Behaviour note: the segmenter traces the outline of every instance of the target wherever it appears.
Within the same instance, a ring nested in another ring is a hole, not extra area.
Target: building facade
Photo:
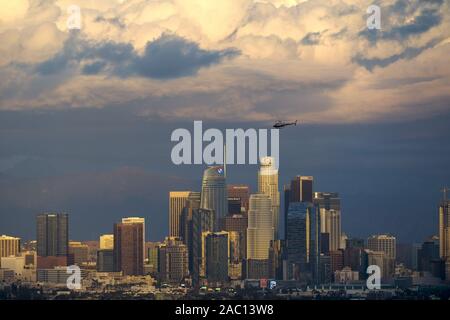
[[[223,166],[213,166],[206,169],[203,174],[201,196],[200,208],[205,209],[213,210],[215,217],[215,232],[219,229],[220,220],[227,215],[228,211],[228,199],[226,181],[224,170]]]
[[[247,214],[249,209],[249,207],[250,187],[248,185],[240,184],[236,184],[232,185],[227,185],[227,189],[228,197],[231,198],[239,198],[241,203],[241,212]]]
[[[182,242],[180,238],[172,237],[167,237],[161,245],[159,249],[159,274],[162,280],[172,283],[180,283],[183,279],[189,275],[188,264],[188,251],[186,245]]]
[[[272,218],[274,229],[274,235],[275,239],[279,239],[279,220],[280,200],[280,196],[278,184],[278,170],[275,165],[275,158],[271,157],[264,157],[260,159],[260,169],[258,173],[258,192],[269,196],[271,200]]]
[[[169,237],[180,237],[180,220],[183,209],[189,196],[191,192],[189,191],[170,191],[169,194]]]
[[[319,208],[321,220],[321,232],[329,234],[328,245],[328,251],[335,251],[341,248],[341,212],[340,199],[338,193],[320,192],[315,192],[313,201]]]
[[[117,272],[123,272],[124,275],[143,275],[144,257],[144,227],[142,223],[125,223],[123,222],[114,224],[114,270]]]
[[[0,258],[5,257],[14,256],[18,256],[20,253],[20,238],[13,237],[4,235],[0,236]]]

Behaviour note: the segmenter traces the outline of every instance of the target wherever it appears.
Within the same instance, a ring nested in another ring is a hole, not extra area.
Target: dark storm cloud
[[[414,22],[407,24],[398,26],[393,28],[386,32],[381,33],[381,39],[398,40],[403,40],[408,38],[411,36],[421,34],[440,24],[442,18],[437,10],[430,10],[426,9],[428,10],[423,10],[421,14],[414,19]]]
[[[105,22],[117,27],[117,28],[124,29],[126,28],[126,24],[120,19],[118,17],[110,18],[106,18],[102,16],[98,16],[95,20],[95,22]]]
[[[357,55],[352,58],[352,62],[356,63],[361,66],[365,67],[367,70],[372,71],[375,67],[379,67],[383,68],[388,66],[400,60],[404,59],[408,60],[412,59],[416,57],[424,51],[435,46],[441,40],[436,39],[429,42],[425,45],[420,47],[409,47],[403,50],[401,53],[382,58],[367,58],[360,54]]]
[[[301,44],[306,45],[316,45],[320,43],[321,33],[319,32],[311,32],[307,34],[306,35],[301,41]]]
[[[131,44],[110,42],[92,43],[75,36],[66,41],[63,50],[53,57],[37,66],[36,71],[42,75],[56,74],[70,67],[75,68],[81,67],[81,73],[88,75],[106,73],[122,77],[139,76],[158,79],[168,79],[194,75],[202,68],[208,67],[219,63],[227,58],[234,58],[240,54],[238,50],[231,48],[223,50],[205,50],[200,48],[198,44],[174,35],[164,34],[153,42],[148,42],[142,55],[138,54]]]
[[[410,37],[422,34],[439,25],[443,19],[439,12],[439,8],[442,4],[442,1],[438,0],[432,1],[410,1],[400,0],[385,9],[382,13],[382,30],[373,30],[365,29],[358,34],[367,39],[374,44],[380,40],[385,40],[404,41],[409,39]],[[414,18],[412,22],[405,23],[392,26],[392,21],[400,19],[402,20],[408,16],[413,16]]]

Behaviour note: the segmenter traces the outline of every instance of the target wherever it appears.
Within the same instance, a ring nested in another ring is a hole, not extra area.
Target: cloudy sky
[[[15,0],[2,3],[0,11],[0,232],[34,238],[34,214],[47,210],[66,211],[71,214],[73,239],[96,239],[99,233],[110,232],[115,221],[126,215],[141,215],[147,217],[150,240],[161,239],[167,231],[167,191],[186,188],[198,190],[203,166],[173,166],[170,160],[170,132],[177,127],[192,128],[192,120],[203,120],[205,127],[232,128],[267,128],[276,119],[298,119],[302,126],[281,131],[280,185],[296,174],[315,175],[316,191],[337,191],[342,195],[344,228],[350,235],[361,236],[379,232],[395,233],[401,241],[419,241],[436,231],[439,190],[450,181],[450,2],[446,0],[370,0],[226,0],[220,1],[192,0]],[[229,169],[230,181],[248,183],[255,188],[256,166],[235,167]],[[381,30],[368,30],[366,9],[373,3],[381,7]],[[68,30],[70,5],[78,5],[81,16],[81,30]]]

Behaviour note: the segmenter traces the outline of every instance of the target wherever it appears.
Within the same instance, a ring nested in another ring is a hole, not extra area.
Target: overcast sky
[[[450,1],[388,0],[384,1],[328,0],[236,0],[230,1],[172,0],[151,1],[147,0],[16,0],[0,5],[0,211],[0,234],[16,235],[29,239],[35,237],[35,214],[49,210],[70,212],[72,239],[93,239],[112,230],[112,224],[123,216],[140,215],[147,219],[148,239],[161,240],[167,233],[167,194],[168,190],[199,189],[203,166],[174,166],[170,160],[172,130],[182,127],[192,130],[193,120],[203,120],[205,127],[230,128],[269,128],[276,119],[299,120],[302,125],[281,131],[280,187],[296,174],[315,175],[315,191],[333,191],[341,193],[344,232],[357,236],[386,232],[397,235],[401,241],[418,242],[437,231],[437,207],[442,186],[450,184]],[[257,166],[231,166],[228,171],[230,182],[250,184],[255,191]],[[374,3],[381,7],[381,30],[368,30],[366,8]],[[73,3],[81,8],[81,30],[67,30],[68,8]]]

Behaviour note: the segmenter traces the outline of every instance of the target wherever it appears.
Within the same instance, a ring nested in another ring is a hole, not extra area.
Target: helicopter
[[[280,121],[280,120],[276,122],[273,126],[275,128],[279,128],[277,129],[282,128],[288,126],[294,125],[296,126],[297,124],[297,120],[295,120],[295,122]]]

